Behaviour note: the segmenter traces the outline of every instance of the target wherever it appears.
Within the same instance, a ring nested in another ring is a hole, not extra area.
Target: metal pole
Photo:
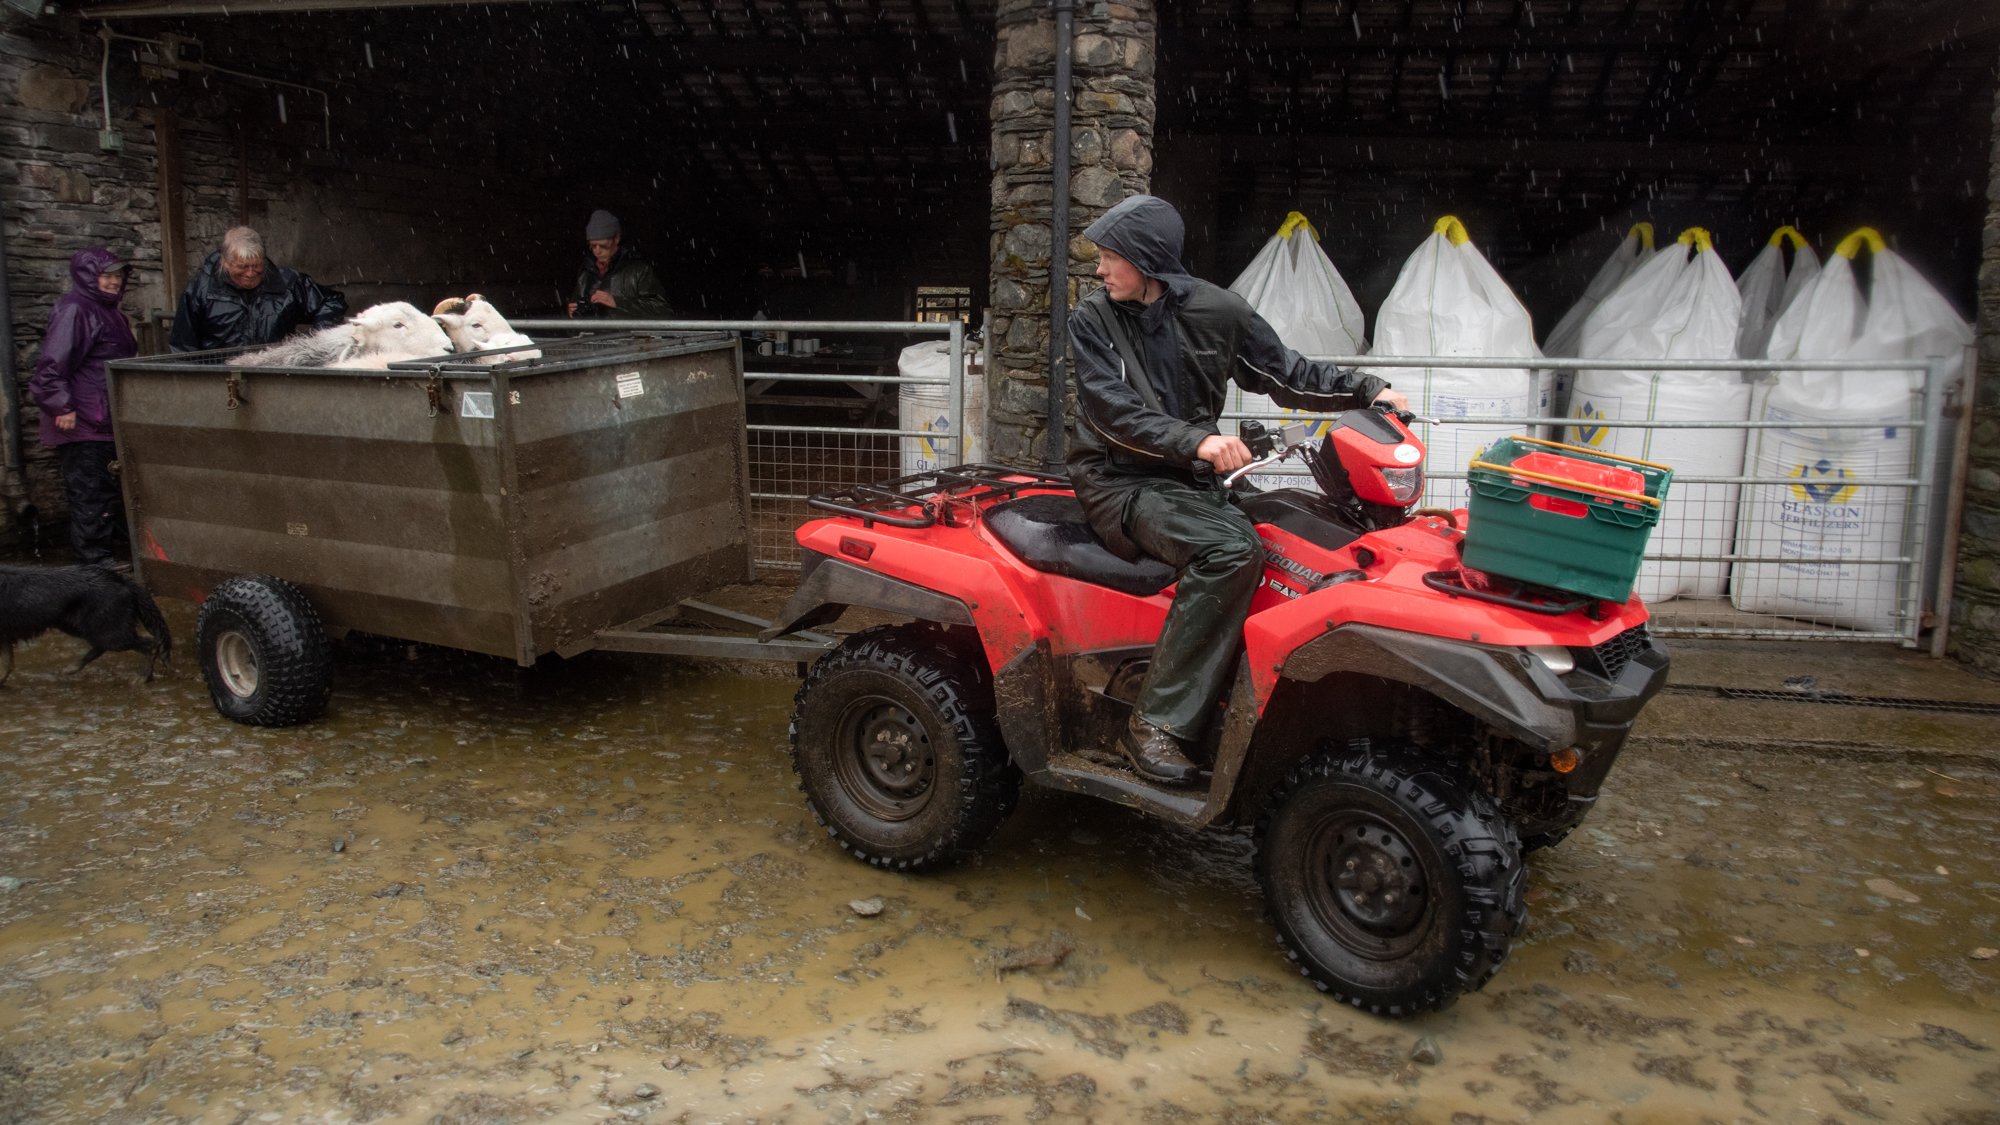
[[[963,340],[963,323],[954,318],[950,323],[949,348],[949,381],[947,393],[951,411],[950,422],[956,454],[953,465],[963,464],[966,450],[964,429]]]
[[[1053,0],[1056,44],[1053,135],[1052,142],[1051,255],[1049,282],[1050,335],[1047,382],[1048,390],[1045,442],[1045,463],[1049,472],[1059,471],[1065,460],[1064,422],[1066,395],[1066,360],[1068,337],[1068,269],[1073,27],[1073,0]]]
[[[1913,474],[1917,482],[1911,493],[1909,519],[1905,521],[1908,561],[1906,575],[1909,586],[1905,602],[1907,617],[1903,647],[1916,648],[1921,627],[1922,598],[1928,550],[1929,508],[1935,475],[1945,389],[1945,359],[1940,356],[1928,357],[1922,401],[1923,425],[1917,451],[1918,463]]]

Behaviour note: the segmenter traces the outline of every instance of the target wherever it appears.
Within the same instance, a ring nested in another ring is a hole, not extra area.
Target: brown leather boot
[[[1198,767],[1183,752],[1180,741],[1172,735],[1135,714],[1119,743],[1120,749],[1132,764],[1137,773],[1150,780],[1170,785],[1187,784],[1197,775]]]

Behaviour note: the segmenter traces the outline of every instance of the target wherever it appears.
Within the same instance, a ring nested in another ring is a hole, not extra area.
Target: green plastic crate
[[[1471,463],[1467,529],[1462,556],[1465,566],[1523,582],[1620,603],[1629,599],[1652,527],[1658,522],[1673,472],[1669,467],[1564,444],[1523,437],[1503,437]]]

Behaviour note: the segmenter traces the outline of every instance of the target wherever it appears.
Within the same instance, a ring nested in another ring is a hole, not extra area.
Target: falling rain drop
[[[365,42],[363,45],[365,62],[368,68],[372,69],[374,64],[371,45]]]
[[[276,96],[277,111],[279,120],[281,124],[288,123],[287,109],[285,97],[282,92],[278,92]]]
[[[1357,40],[1362,38],[1362,30],[1358,15],[1358,10],[1350,13],[1352,22]]]
[[[807,279],[808,275],[806,263],[801,249],[798,253],[799,274],[802,280]]]
[[[951,142],[957,144],[958,137],[954,112],[947,111],[947,124]]]

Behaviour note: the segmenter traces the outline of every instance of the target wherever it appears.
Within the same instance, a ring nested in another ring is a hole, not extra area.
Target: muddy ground
[[[1592,822],[1533,865],[1528,930],[1494,983],[1443,1014],[1394,1023],[1335,1007],[1289,970],[1264,920],[1244,834],[1185,835],[1093,801],[1033,790],[979,861],[939,875],[891,876],[844,859],[807,813],[784,754],[793,681],[659,658],[592,656],[533,670],[437,650],[344,651],[328,719],[296,730],[252,730],[220,719],[192,667],[192,607],[166,602],[183,654],[162,680],[139,687],[129,653],[65,677],[79,643],[58,635],[23,647],[0,713],[0,1120],[48,1122],[497,1122],[617,1120],[769,1122],[2000,1121],[2000,774],[1938,764],[1827,762],[1798,755],[1665,750],[1626,758]]]

